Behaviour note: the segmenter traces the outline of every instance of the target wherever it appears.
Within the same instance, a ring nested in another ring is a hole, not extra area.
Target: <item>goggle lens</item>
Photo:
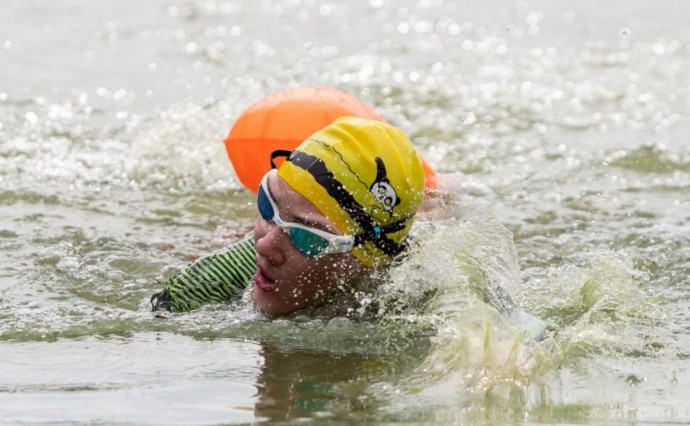
[[[272,204],[268,196],[264,190],[263,186],[260,186],[258,191],[257,202],[257,206],[261,216],[264,220],[268,221],[272,220],[275,214]]]
[[[329,241],[318,235],[305,229],[288,226],[285,226],[273,206],[272,199],[262,184],[258,189],[257,206],[262,218],[267,221],[274,221],[280,227],[285,230],[289,230],[288,234],[294,247],[304,254],[310,257],[316,256],[323,252],[329,245]]]
[[[329,246],[329,242],[320,236],[306,230],[298,228],[291,228],[289,233],[292,243],[299,251],[308,256],[312,257],[316,256],[325,250]]]

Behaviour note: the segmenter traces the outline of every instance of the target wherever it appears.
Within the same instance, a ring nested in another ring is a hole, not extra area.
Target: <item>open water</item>
[[[380,424],[690,424],[690,118],[690,5],[680,0],[546,1],[469,0],[369,1],[100,0],[4,0],[0,17],[0,424],[224,424],[270,422]],[[250,229],[255,212],[252,195],[238,184],[221,143],[235,119],[251,102],[286,87],[328,85],[357,96],[406,132],[455,193],[454,218],[424,223],[419,229],[420,248],[359,302],[379,309],[383,320],[371,322],[360,316],[305,315],[267,322],[246,303],[208,306],[195,313],[158,318],[149,312],[148,297],[189,260],[235,240]],[[496,312],[512,299],[548,323],[547,338],[538,345],[527,341]]]

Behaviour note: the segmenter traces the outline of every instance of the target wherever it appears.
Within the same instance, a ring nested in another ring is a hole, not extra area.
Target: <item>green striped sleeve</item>
[[[175,312],[183,312],[195,309],[206,303],[228,301],[237,299],[248,285],[256,270],[256,255],[254,239],[248,238],[198,259],[177,274],[168,281],[162,294],[167,306],[161,305]],[[155,310],[159,306],[153,306]]]

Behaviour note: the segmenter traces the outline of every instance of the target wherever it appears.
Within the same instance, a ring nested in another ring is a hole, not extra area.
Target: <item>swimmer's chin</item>
[[[267,292],[262,290],[255,281],[252,290],[252,296],[254,307],[264,315],[271,319],[295,313],[312,305],[309,301],[287,300],[282,299],[282,295],[279,287],[274,291]]]
[[[289,308],[281,298],[280,289],[277,283],[269,278],[260,268],[252,279],[253,288],[252,289],[254,306],[263,314],[270,317],[274,317],[287,314],[295,310]]]

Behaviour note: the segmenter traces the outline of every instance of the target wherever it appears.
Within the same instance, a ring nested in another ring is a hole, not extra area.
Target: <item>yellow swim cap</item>
[[[344,234],[355,236],[354,254],[367,267],[385,265],[405,248],[405,239],[411,228],[415,212],[423,200],[424,184],[424,172],[422,163],[407,136],[400,130],[384,122],[354,117],[342,117],[311,136],[299,146],[279,168],[278,175],[294,190],[309,200]]]

